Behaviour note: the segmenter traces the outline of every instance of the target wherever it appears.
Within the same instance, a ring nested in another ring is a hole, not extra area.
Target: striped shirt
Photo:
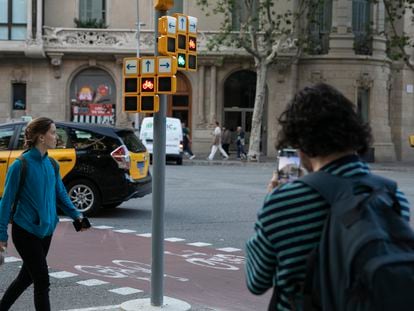
[[[246,243],[246,276],[248,289],[254,294],[262,294],[270,288],[275,287],[277,298],[276,310],[292,310],[290,302],[296,297],[300,297],[300,290],[305,278],[306,262],[309,252],[319,244],[325,220],[327,216],[329,205],[318,192],[302,182],[298,180],[279,187],[266,196],[263,206],[258,213],[258,218],[255,224],[255,235]],[[347,177],[370,174],[369,166],[353,155],[337,159],[321,169],[334,175]],[[401,216],[408,220],[410,215],[409,204],[403,193],[397,189],[397,196],[401,206]]]

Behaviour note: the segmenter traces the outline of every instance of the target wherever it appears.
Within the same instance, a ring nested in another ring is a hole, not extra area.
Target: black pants
[[[34,287],[34,299],[35,309],[38,311],[50,311],[49,290],[50,284],[49,280],[48,267],[46,258],[51,242],[52,236],[48,236],[42,239],[39,238],[13,223],[12,228],[12,238],[15,247],[23,261],[22,267],[18,275],[5,292],[0,304],[0,311],[5,311],[10,309],[13,304],[25,290],[28,287],[33,283]]]

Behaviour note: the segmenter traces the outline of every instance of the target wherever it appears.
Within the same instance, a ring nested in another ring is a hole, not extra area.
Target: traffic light
[[[177,53],[177,69],[180,70],[184,70],[186,69],[187,61],[186,57],[186,53]]]
[[[151,113],[158,112],[159,110],[159,96],[157,95],[141,95],[140,98],[140,112],[147,113]]]
[[[149,94],[152,95],[155,93],[156,93],[157,88],[156,87],[156,81],[154,76],[152,77],[141,77],[140,80],[140,93],[141,95],[145,94]]]
[[[195,17],[189,16],[187,17],[188,21],[188,34],[187,39],[188,37],[187,52],[187,70],[190,71],[196,71],[197,69],[197,25],[198,19]]]
[[[187,65],[187,70],[190,71],[196,71],[197,69],[197,56],[194,54],[188,54]]]
[[[176,93],[176,86],[177,84],[175,75],[171,76],[158,76],[157,79],[158,90],[157,93],[162,94],[169,94]]]
[[[174,0],[155,0],[154,7],[157,10],[162,11],[166,11],[173,7],[174,5]]]
[[[126,112],[139,112],[139,96],[135,95],[136,96],[130,95],[123,97],[123,111]]]
[[[176,41],[177,25],[177,21],[175,17],[169,16],[164,16],[158,19],[158,31],[160,36],[158,38],[158,53],[162,55],[175,55],[176,51]]]
[[[124,94],[133,93],[139,93],[138,88],[138,78],[136,77],[124,77],[124,88],[123,90]]]
[[[178,34],[177,37],[177,46],[176,48],[177,52],[185,52],[187,48],[187,35],[185,34]]]

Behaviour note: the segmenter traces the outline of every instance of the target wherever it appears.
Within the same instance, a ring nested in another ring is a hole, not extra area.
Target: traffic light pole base
[[[155,311],[159,310],[172,311],[188,311],[192,308],[189,304],[183,301],[176,299],[164,296],[163,299],[164,304],[160,307],[152,306],[151,303],[150,298],[140,299],[133,300],[122,303],[119,310],[126,311]]]

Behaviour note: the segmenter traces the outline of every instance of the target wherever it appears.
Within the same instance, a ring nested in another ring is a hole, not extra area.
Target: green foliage
[[[104,20],[100,19],[101,20],[94,19],[96,18],[91,19],[83,20],[75,18],[74,21],[75,24],[77,28],[98,28],[105,29],[109,26],[107,25],[106,25]]]

